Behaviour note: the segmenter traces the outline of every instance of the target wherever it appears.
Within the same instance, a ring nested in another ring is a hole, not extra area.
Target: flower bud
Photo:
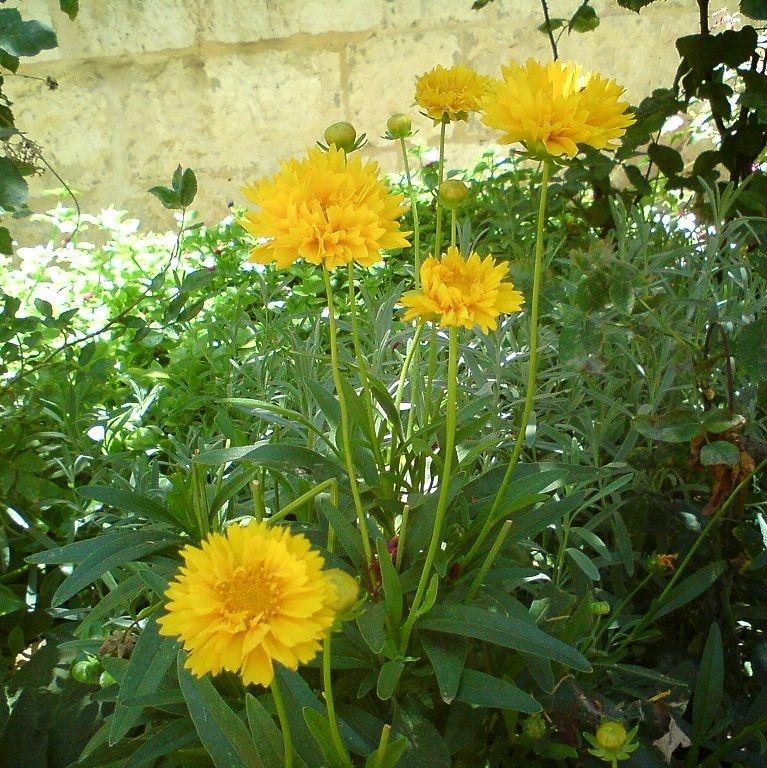
[[[324,573],[329,579],[335,589],[335,598],[332,603],[332,607],[339,613],[343,613],[349,609],[357,600],[359,593],[359,585],[355,578],[346,572],[340,569],[329,569]]]
[[[626,743],[628,735],[624,727],[621,723],[613,721],[603,722],[597,729],[596,734],[596,742],[600,748],[614,752],[620,750],[622,746]]]
[[[338,122],[331,125],[325,130],[324,135],[325,140],[328,145],[334,145],[339,149],[347,153],[354,150],[357,136],[355,128],[349,122]]]
[[[546,734],[547,728],[546,723],[541,714],[536,713],[524,720],[522,724],[522,732],[525,737],[534,740],[541,740]]]
[[[610,614],[610,606],[608,602],[604,601],[596,601],[591,603],[590,608],[592,615],[598,616],[602,616]]]
[[[409,137],[412,132],[412,125],[410,117],[407,115],[402,113],[398,113],[392,115],[388,120],[386,126],[391,137],[399,139]]]
[[[438,192],[439,203],[449,210],[458,209],[468,195],[468,186],[463,182],[456,179],[451,179],[443,182],[439,187]]]

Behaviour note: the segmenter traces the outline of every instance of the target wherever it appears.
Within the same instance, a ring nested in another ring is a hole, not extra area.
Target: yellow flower
[[[610,149],[636,119],[627,110],[629,103],[620,99],[625,90],[614,82],[570,63],[554,62],[544,65],[529,59],[525,65],[514,63],[502,68],[502,80],[498,81],[483,100],[483,123],[504,133],[500,143],[524,143],[530,151],[542,145],[549,154],[575,156],[578,152],[577,144],[584,144],[597,149]]]
[[[398,219],[404,212],[401,203],[403,196],[391,194],[378,176],[378,164],[373,162],[364,163],[357,157],[347,157],[343,151],[331,146],[327,152],[317,149],[310,150],[306,159],[286,161],[278,173],[244,189],[243,194],[261,210],[246,213],[242,225],[255,237],[268,239],[251,250],[250,259],[258,263],[276,262],[277,268],[285,268],[301,258],[312,264],[323,265],[329,269],[355,261],[366,267],[380,261],[380,249],[394,249],[407,246],[406,233],[399,231]]]
[[[334,581],[323,571],[324,559],[302,534],[293,535],[287,528],[252,522],[247,527],[231,525],[224,534],[213,533],[198,547],[189,545],[182,550],[184,565],[167,590],[167,613],[157,620],[162,635],[177,636],[188,654],[186,665],[195,675],[216,674],[223,669],[239,673],[246,684],[269,685],[273,678],[273,661],[293,669],[312,660],[320,647],[320,641],[335,619],[339,597]]]
[[[416,78],[415,103],[422,108],[425,113],[437,123],[446,121],[466,120],[469,113],[478,110],[482,99],[492,82],[490,78],[481,75],[466,66],[456,66],[446,69],[441,66],[437,67]]]
[[[407,321],[419,317],[425,320],[436,321],[441,327],[460,326],[470,329],[478,325],[484,333],[497,327],[497,319],[500,314],[520,311],[524,302],[522,294],[514,288],[513,284],[505,280],[507,269],[506,264],[498,264],[489,256],[483,259],[474,252],[465,260],[456,247],[451,246],[441,260],[429,255],[420,269],[421,289],[404,293],[401,303],[407,310],[403,318]]]

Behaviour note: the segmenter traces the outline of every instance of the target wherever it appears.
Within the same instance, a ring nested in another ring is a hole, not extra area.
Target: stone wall
[[[225,215],[230,199],[241,203],[240,185],[276,168],[278,162],[312,144],[331,121],[350,120],[371,139],[365,153],[379,160],[387,171],[398,166],[396,147],[379,137],[391,112],[411,110],[422,142],[435,142],[435,129],[411,107],[414,76],[438,64],[465,63],[493,75],[508,58],[550,57],[547,38],[535,29],[540,22],[540,0],[496,0],[481,11],[471,11],[471,0],[81,0],[81,14],[74,23],[58,11],[58,0],[22,0],[16,4],[27,18],[41,18],[55,27],[61,47],[42,55],[20,72],[56,79],[60,88],[50,91],[37,79],[8,78],[19,125],[44,146],[50,163],[80,193],[83,210],[92,211],[112,203],[153,225],[168,226],[171,218],[145,190],[154,184],[166,182],[177,162],[196,169],[200,186],[198,207],[210,222]],[[639,15],[620,9],[613,0],[594,0],[602,21],[596,32],[562,37],[561,56],[576,60],[624,83],[633,102],[671,81],[677,65],[674,41],[679,35],[696,31],[697,18],[694,0],[666,0],[654,4]],[[492,138],[478,123],[451,128],[449,163],[458,164],[475,157]],[[51,176],[34,179],[32,204],[40,211],[52,204],[40,191],[59,185]],[[573,9],[574,0],[549,0],[553,16]]]

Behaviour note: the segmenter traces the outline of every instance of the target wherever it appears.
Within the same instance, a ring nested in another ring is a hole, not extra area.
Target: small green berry
[[[592,615],[599,616],[604,616],[610,614],[610,606],[608,602],[604,601],[596,601],[591,603],[590,607]]]

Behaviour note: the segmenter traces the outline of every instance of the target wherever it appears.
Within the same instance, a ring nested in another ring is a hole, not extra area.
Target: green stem
[[[400,526],[398,534],[397,551],[395,561],[395,569],[398,574],[401,570],[401,567],[405,544],[408,523],[409,519],[409,504],[404,504],[403,509]]]
[[[378,748],[376,752],[376,757],[372,768],[381,768],[383,761],[386,752],[391,731],[391,727],[389,724],[385,724],[382,729],[381,735]]]
[[[440,125],[439,156],[438,161],[438,191],[444,179],[445,140],[447,122],[443,119]],[[442,213],[442,207],[440,203],[439,194],[437,194],[435,216],[436,214],[435,235],[435,240],[433,254],[437,259],[441,254],[441,235]]]
[[[284,768],[293,768],[293,756],[292,735],[289,721],[285,705],[276,674],[271,685],[271,690],[281,727],[283,739],[284,755]]]
[[[411,206],[411,213],[413,220],[414,246],[415,289],[420,288],[420,225],[417,204],[417,197],[412,180],[404,137],[400,141],[402,155],[407,184],[407,188]]]
[[[331,662],[332,627],[325,634],[322,657],[322,669],[324,693],[333,743],[339,760],[346,766],[351,768],[352,764],[339,730],[332,691]]]
[[[478,572],[467,594],[465,602],[468,604],[472,601],[498,554],[502,545],[510,530],[512,524],[512,520],[507,520],[502,527],[486,558]]]
[[[283,519],[326,490],[330,490],[337,488],[338,482],[334,477],[327,480],[323,481],[288,504],[273,515],[268,518],[268,522],[271,524],[275,523]]]
[[[360,493],[351,448],[349,412],[343,388],[343,382],[340,371],[338,357],[338,348],[334,298],[329,271],[323,265],[323,272],[329,311],[329,323],[332,372],[340,407],[344,457],[354,503],[368,572],[366,580],[370,581],[373,575],[373,560],[367,525],[367,520]]]
[[[353,261],[348,264],[348,274],[350,311],[352,332],[354,350],[362,387],[363,401],[364,401],[371,440],[371,446],[380,475],[384,484],[388,484],[387,475],[380,446],[376,438],[377,434],[375,424],[373,404],[366,363],[364,356],[360,339],[357,312]]]
[[[496,494],[490,511],[479,534],[464,561],[465,565],[473,560],[487,537],[494,522],[496,513],[502,501],[521,454],[528,424],[533,407],[538,360],[538,337],[539,305],[544,247],[546,203],[551,166],[551,160],[545,159],[542,164],[541,190],[539,202],[535,248],[534,274],[531,303],[530,326],[530,352],[525,399],[522,417],[514,449],[501,484]]]
[[[406,652],[410,634],[418,614],[418,610],[428,583],[434,560],[441,543],[449,493],[455,438],[457,415],[457,376],[458,354],[458,333],[456,327],[449,327],[449,349],[447,383],[446,427],[446,438],[443,456],[443,469],[440,480],[440,490],[432,535],[422,572],[408,617],[403,627],[403,637],[401,647],[402,654]]]
[[[451,246],[455,246],[457,239],[457,209],[453,208],[451,212]]]
[[[659,608],[663,606],[664,601],[680,577],[707,536],[746,486],[767,464],[767,459],[764,459],[755,469],[738,484],[725,501],[713,515],[704,529],[700,533],[671,579],[658,597],[634,628],[619,645],[617,650],[622,649],[634,639],[653,619]]]
[[[404,393],[404,388],[411,365],[425,324],[422,322],[417,325],[415,333],[410,342],[399,378],[394,399],[395,407],[399,411]]]

